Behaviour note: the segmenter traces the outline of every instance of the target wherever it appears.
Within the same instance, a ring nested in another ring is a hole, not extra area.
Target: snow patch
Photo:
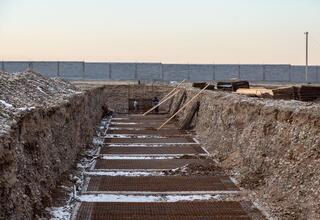
[[[174,159],[177,157],[171,156],[113,156],[105,155],[100,157],[101,159],[110,160],[123,160],[127,159],[132,160],[140,160],[157,159]]]
[[[129,122],[111,122],[112,125],[134,125],[139,124],[141,123]]]
[[[37,90],[46,95],[47,95],[41,88],[40,86],[37,86]],[[72,92],[74,92],[73,90]]]
[[[83,173],[88,176],[162,176],[165,174],[162,172],[147,172],[139,171],[135,172],[129,171],[112,171],[107,172],[101,171],[92,171],[88,172]]]
[[[165,138],[167,137],[155,135],[143,135],[127,134],[108,134],[103,138],[142,138],[140,139],[149,138]]]
[[[33,109],[35,109],[35,107],[30,107],[24,106],[26,107],[21,107],[16,110],[23,111],[29,111]]]
[[[10,104],[3,100],[0,100],[0,103],[6,107],[7,108],[13,108],[13,105]]]
[[[212,200],[218,200],[222,198],[222,196],[220,195],[212,195],[208,194],[200,195],[162,195],[152,196],[132,195],[128,195],[108,194],[96,194],[92,195],[82,195],[76,198],[80,201],[83,202],[177,202],[181,201]]]

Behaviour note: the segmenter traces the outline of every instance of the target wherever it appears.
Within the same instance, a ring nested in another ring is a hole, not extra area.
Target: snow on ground
[[[133,171],[111,171],[113,172],[107,171],[92,171],[88,172],[85,172],[85,175],[92,176],[163,176],[164,174],[164,173],[160,171],[161,172],[151,172]]]
[[[5,108],[13,108],[13,105],[10,104],[3,100],[0,100],[0,102],[3,106],[4,105]]]
[[[108,134],[102,138],[139,138],[143,139],[148,138],[165,138],[167,137],[156,135],[143,135],[127,134]]]
[[[130,195],[108,194],[93,194],[91,195],[82,195],[77,197],[77,201],[78,200],[82,202],[177,202],[182,201],[211,200],[217,200],[221,199],[222,195],[212,195],[208,194],[200,195]]]
[[[179,157],[171,156],[113,156],[105,155],[100,157],[101,159],[110,160],[123,160],[127,159],[134,160],[140,160],[157,159],[174,159]]]
[[[142,123],[128,122],[111,122],[112,125],[135,125],[140,124]]]
[[[67,202],[63,206],[59,207],[50,207],[46,209],[52,216],[51,220],[52,219],[59,220],[70,220],[71,216],[76,204],[75,199],[75,195],[79,193],[83,188],[87,171],[91,169],[94,164],[95,160],[98,156],[98,154],[101,144],[101,137],[98,135],[101,133],[98,129],[97,136],[94,137],[92,141],[93,148],[89,149],[82,154],[83,158],[76,164],[77,169],[75,174],[70,175],[70,179],[74,180],[75,184],[73,187],[67,189],[69,192]],[[97,128],[103,127],[103,130],[107,128],[109,124],[108,123],[111,117],[103,120]]]

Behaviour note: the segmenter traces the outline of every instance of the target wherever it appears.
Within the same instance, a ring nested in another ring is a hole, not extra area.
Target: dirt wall
[[[17,120],[15,125],[11,127],[10,133],[6,136],[2,136],[0,142],[2,146],[1,153],[1,165],[0,170],[2,178],[1,181],[0,218],[7,219],[30,219],[35,217],[39,213],[49,204],[51,199],[50,192],[57,184],[62,174],[71,169],[78,153],[82,149],[91,141],[96,123],[101,119],[103,112],[102,106],[105,106],[105,99],[101,89],[96,89],[82,94],[74,95],[64,102],[48,108],[36,108],[22,114]]]
[[[151,99],[155,97],[162,98],[173,89],[171,86],[159,85],[154,85],[135,84],[131,85],[104,85],[106,96],[105,98],[109,108],[118,113],[128,113],[129,105],[129,99]],[[86,89],[90,88],[95,87],[95,85],[89,84],[83,82],[80,84],[74,84],[80,88],[84,88]],[[167,110],[170,102],[169,101],[160,106],[160,110]],[[100,86],[102,85],[97,85]]]
[[[5,119],[8,124],[7,129],[2,131],[0,138],[0,219],[32,219],[37,217],[51,202],[51,192],[57,185],[62,175],[71,169],[79,152],[88,146],[92,138],[97,124],[107,109],[112,109],[117,112],[127,112],[128,108],[128,98],[143,97],[151,98],[156,95],[163,96],[163,92],[168,90],[168,87],[156,88],[158,89],[138,86],[127,86],[104,86],[89,89],[83,92],[76,92],[56,101],[52,101],[51,105],[39,105],[14,114],[14,116],[7,115]],[[17,109],[8,104],[3,109],[3,115],[8,113],[10,109]],[[8,97],[3,93],[1,95],[12,103],[17,98],[14,96]],[[34,95],[35,99],[43,97]],[[30,81],[30,75],[26,78]],[[39,103],[44,103],[40,99]]]
[[[296,101],[291,101],[251,98],[230,93],[207,91],[177,116],[180,124],[185,126],[186,122],[196,131],[198,137],[212,155],[219,161],[221,166],[233,176],[238,181],[240,185],[249,191],[249,196],[258,200],[260,204],[266,207],[273,217],[281,219],[320,219],[320,204],[319,200],[320,192],[320,140],[319,136],[320,128],[320,105],[316,103],[307,103]],[[190,99],[198,90],[190,88],[181,89],[179,94],[175,99],[174,104],[170,110],[173,111],[183,94],[187,95],[183,103]],[[189,113],[195,109],[199,104],[199,110],[193,114]]]

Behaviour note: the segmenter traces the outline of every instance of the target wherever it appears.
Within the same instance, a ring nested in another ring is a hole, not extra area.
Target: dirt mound
[[[95,124],[100,120],[104,112],[106,96],[103,88],[96,88],[89,91],[81,92],[71,84],[61,79],[50,79],[33,72],[26,72],[17,74],[0,73],[0,219],[37,219],[47,205],[51,205],[52,191],[57,185],[62,175],[70,170],[80,150],[86,148],[93,137]]]
[[[45,77],[40,74],[30,71],[16,74],[4,73],[6,72],[0,72],[0,135],[9,129],[10,129],[10,124],[14,122],[14,118],[22,112],[29,111],[37,107],[50,107],[62,102],[71,96],[81,91],[68,82],[63,80],[64,79],[56,78],[50,79]]]

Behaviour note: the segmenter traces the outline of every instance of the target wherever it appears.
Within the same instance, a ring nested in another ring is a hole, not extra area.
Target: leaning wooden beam
[[[158,128],[156,129],[160,130],[163,127],[169,122],[181,111],[187,106],[197,97],[211,84],[208,84],[194,96],[186,103],[173,115]]]
[[[182,81],[172,90],[164,97],[162,99],[157,106],[152,107],[152,108],[143,114],[143,116],[147,115],[149,113],[157,107],[161,105],[163,102],[167,100],[167,96],[168,97],[173,93],[174,93],[177,88],[183,83],[186,81],[185,79]]]
[[[187,80],[185,78],[184,80],[180,82],[177,86],[174,86],[176,87],[172,90],[164,97],[162,99],[160,102],[167,98],[169,96],[179,87],[181,87],[179,86]]]
[[[143,116],[147,115],[149,113],[154,110],[154,109],[158,107],[162,104],[170,99],[178,93],[180,91],[177,91],[175,92],[169,96],[165,99],[163,100],[158,104],[153,107],[149,110],[143,114]]]

